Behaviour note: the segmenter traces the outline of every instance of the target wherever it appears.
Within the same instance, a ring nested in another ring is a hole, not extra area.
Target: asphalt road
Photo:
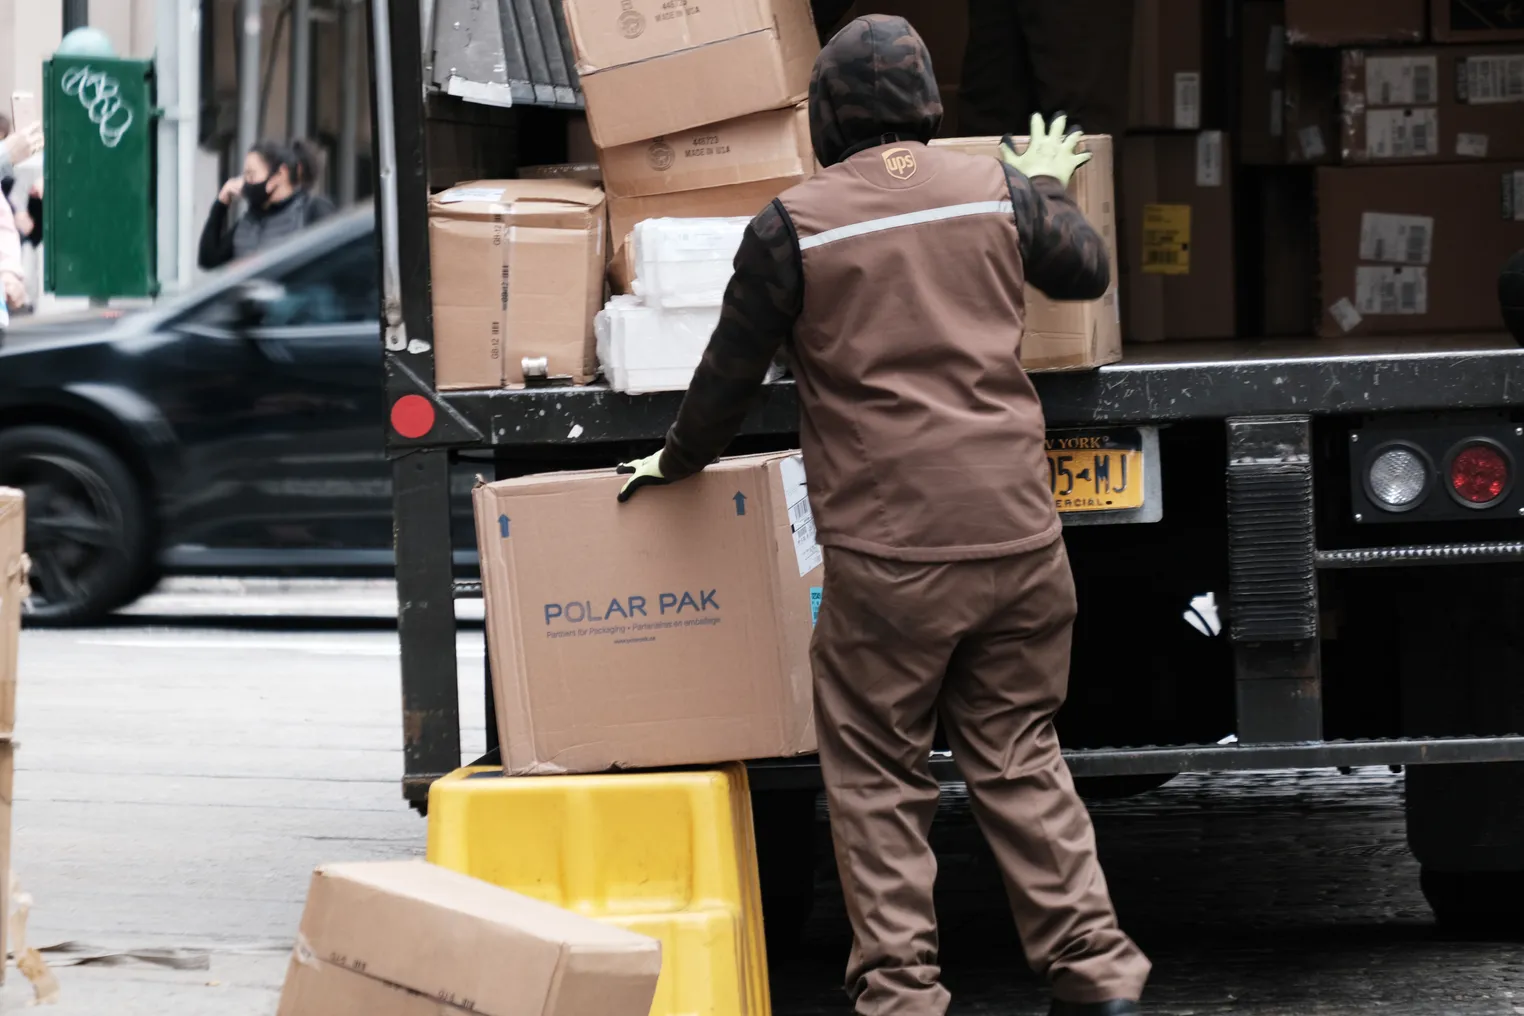
[[[376,583],[308,586],[192,583],[159,595],[107,628],[23,634],[13,868],[34,902],[29,936],[55,966],[63,988],[57,1014],[272,1014],[311,868],[322,861],[422,856],[425,824],[401,803],[397,645],[389,589]],[[1433,932],[1403,836],[1400,775],[1377,771],[1189,776],[1141,798],[1093,805],[1104,861],[1124,923],[1156,962],[1148,1012],[1290,1016],[1378,1012],[1400,1016],[1524,1014],[1524,950],[1517,945],[1444,941]],[[1002,889],[960,797],[952,794],[937,825],[944,958],[956,1014],[1019,1016],[1046,1011],[1041,989],[1024,964],[1003,909]],[[848,1012],[839,984],[849,938],[821,824],[818,905],[800,950],[773,960],[774,1012],[782,1016]],[[458,641],[468,760],[482,747],[480,627],[466,626]],[[30,989],[13,968],[0,995],[0,1012],[24,1007]]]

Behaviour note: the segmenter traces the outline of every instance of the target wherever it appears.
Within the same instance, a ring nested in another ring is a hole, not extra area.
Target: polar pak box
[[[1031,286],[1027,286],[1025,331],[1022,342],[1021,364],[1030,371],[1086,370],[1122,359],[1122,343],[1118,290],[1117,226],[1112,139],[1106,135],[1084,135],[1078,150],[1092,152],[1092,159],[1075,172],[1067,190],[1083,215],[1105,240],[1112,268],[1112,283],[1105,296],[1091,301],[1053,301]],[[999,137],[934,139],[930,145],[978,156],[998,157]],[[1019,152],[1025,150],[1028,138],[1012,138]]]
[[[563,0],[593,140],[601,149],[648,139],[765,110],[787,107],[805,98],[819,45],[808,0]]]
[[[647,1016],[653,1000],[661,962],[659,942],[419,860],[326,865],[315,870],[276,1016]]]
[[[539,475],[478,485],[474,497],[496,710],[505,768],[512,775],[577,773],[794,756],[816,750],[808,649],[821,596],[823,569],[798,454],[773,454],[723,460],[694,476],[669,486],[648,487],[622,505],[615,498],[626,478],[607,470]]]
[[[604,195],[597,186],[572,179],[476,180],[433,195],[428,206],[436,386],[441,390],[503,387],[524,383],[523,359],[547,359],[548,374],[586,383],[596,370],[592,319],[602,304],[605,251]]]

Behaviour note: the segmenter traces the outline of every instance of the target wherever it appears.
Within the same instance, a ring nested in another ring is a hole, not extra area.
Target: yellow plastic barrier
[[[496,767],[463,768],[435,782],[429,796],[427,859],[433,863],[661,940],[664,959],[651,1016],[770,1016],[760,893],[746,769],[737,763],[718,770],[508,778]]]

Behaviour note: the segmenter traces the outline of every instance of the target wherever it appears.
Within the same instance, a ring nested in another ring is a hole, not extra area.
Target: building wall
[[[10,97],[14,91],[28,91],[40,95],[42,80],[42,61],[55,50],[61,36],[62,16],[62,0],[0,0],[0,101],[9,116]]]

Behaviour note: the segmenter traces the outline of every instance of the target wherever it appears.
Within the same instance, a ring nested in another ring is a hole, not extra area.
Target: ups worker
[[[786,343],[799,388],[802,448],[819,542],[825,547],[825,588],[811,652],[821,758],[839,870],[855,937],[846,984],[860,1016],[943,1016],[950,998],[939,978],[933,887],[936,865],[927,838],[939,791],[927,761],[939,715],[1005,879],[1028,960],[1052,985],[1054,1014],[1134,1014],[1150,964],[1118,926],[1097,858],[1091,824],[1063,762],[1052,721],[1066,694],[1075,591],[1048,482],[1042,408],[1020,361],[1026,282],[1057,299],[1099,298],[1110,284],[1104,244],[1065,193],[1070,174],[1087,159],[1059,116],[1050,129],[1034,117],[1032,143],[1020,156],[1007,144],[1000,160],[928,148],[943,110],[924,44],[905,19],[872,15],[851,21],[825,46],[809,89],[812,141],[823,171],[783,194],[752,221],[739,248],[721,317],[661,452],[619,468],[633,474],[619,496],[687,477],[712,462],[733,437],[776,351]]]

